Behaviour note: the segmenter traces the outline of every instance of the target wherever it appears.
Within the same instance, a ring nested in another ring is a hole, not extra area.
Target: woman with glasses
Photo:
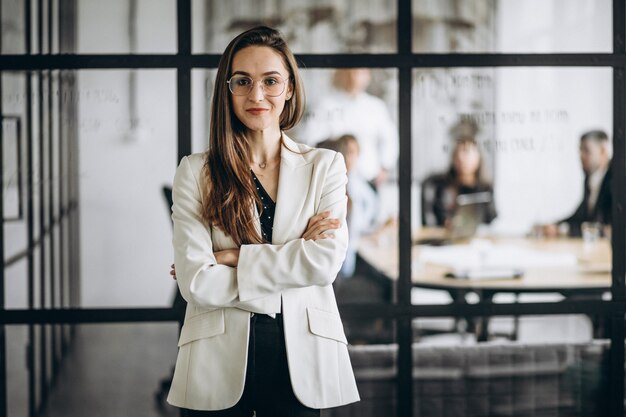
[[[283,416],[320,416],[319,409],[343,405],[359,399],[347,349],[347,343],[331,286],[343,262],[349,240],[346,225],[346,167],[341,154],[329,150],[313,149],[295,142],[283,132],[295,126],[303,114],[304,92],[295,59],[279,33],[267,27],[257,27],[239,35],[228,45],[219,62],[211,113],[209,151],[184,157],[176,172],[173,189],[173,214],[176,275],[180,290],[188,305],[179,341],[179,352],[168,402],[185,410],[189,416]]]

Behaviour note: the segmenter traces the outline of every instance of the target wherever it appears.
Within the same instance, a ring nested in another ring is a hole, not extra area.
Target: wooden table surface
[[[487,252],[491,248],[517,248],[543,254],[553,253],[557,257],[566,255],[574,261],[567,265],[524,268],[524,272],[521,278],[511,279],[457,279],[444,276],[454,268],[445,265],[419,261],[421,251],[428,250],[426,245],[413,245],[412,250],[413,265],[412,270],[412,280],[414,285],[419,287],[445,289],[487,290],[498,292],[542,292],[563,290],[569,292],[592,290],[611,289],[611,253],[610,242],[603,238],[590,245],[585,243],[579,238],[553,238],[493,237],[484,239],[482,243],[487,245]],[[398,280],[398,241],[396,228],[386,228],[374,235],[362,237],[359,243],[358,253],[366,262],[392,280]],[[429,238],[443,236],[444,231],[440,229],[422,229],[415,238]],[[461,241],[454,245],[471,245],[469,241]],[[453,246],[462,250],[463,246]]]

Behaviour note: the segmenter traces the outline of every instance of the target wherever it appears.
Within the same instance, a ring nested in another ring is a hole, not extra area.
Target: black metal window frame
[[[425,54],[412,52],[412,0],[397,0],[397,53],[381,54],[298,54],[297,59],[308,68],[370,67],[375,68],[395,68],[398,72],[398,105],[400,144],[399,173],[399,277],[395,304],[362,304],[342,307],[342,314],[345,318],[364,319],[384,318],[395,320],[399,347],[397,388],[398,396],[398,416],[413,416],[412,342],[411,320],[416,317],[578,314],[588,313],[599,314],[609,320],[611,330],[609,416],[622,416],[624,399],[624,318],[626,311],[626,258],[613,255],[611,301],[564,301],[559,303],[412,305],[410,300],[411,278],[411,182],[412,174],[411,143],[412,71],[417,68],[494,67],[609,67],[613,69],[613,108],[614,182],[612,250],[614,254],[626,254],[626,139],[626,1],[613,0],[613,53],[553,53],[547,54],[467,53]],[[197,68],[210,69],[218,67],[219,54],[191,54],[191,0],[177,0],[177,34],[178,52],[174,54],[116,54],[98,55],[92,54],[0,55],[0,71],[40,71],[94,69],[175,69],[177,73],[177,108],[178,149],[176,162],[191,152],[191,71]],[[5,325],[77,324],[81,323],[177,321],[179,317],[169,308],[93,308],[5,309],[5,262],[2,258],[0,268],[0,377],[7,388]],[[6,388],[0,391],[0,417],[7,415]],[[3,231],[0,237],[0,253],[4,252],[5,241]],[[37,243],[30,238],[28,252],[32,252]],[[4,213],[0,197],[0,215]]]

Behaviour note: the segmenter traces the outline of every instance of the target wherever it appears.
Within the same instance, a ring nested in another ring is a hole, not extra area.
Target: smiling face
[[[280,131],[280,117],[285,105],[286,100],[291,97],[293,88],[289,80],[290,74],[281,55],[270,47],[260,46],[251,46],[240,50],[233,56],[231,77],[237,75],[249,77],[253,82],[253,87],[247,95],[231,95],[233,111],[238,118],[248,130],[258,132],[274,130]],[[286,83],[284,90],[281,94],[275,97],[268,96],[264,91],[263,85],[274,82],[281,79]]]

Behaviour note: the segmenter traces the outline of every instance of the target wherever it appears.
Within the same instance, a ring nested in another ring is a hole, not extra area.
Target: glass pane
[[[452,52],[473,53],[540,53],[563,52],[612,52],[612,2],[608,0],[527,0],[523,1],[499,0],[443,1],[413,0],[413,52],[433,53],[448,53]]]
[[[345,159],[348,172],[347,190],[349,199],[347,221],[350,237],[348,252],[336,283],[338,304],[357,302],[392,302],[392,283],[363,264],[357,254],[360,240],[371,234],[375,234],[386,226],[395,224],[398,212],[397,163],[398,154],[397,101],[397,70],[361,69],[311,70],[302,71],[307,93],[307,109],[303,122],[289,133],[292,138],[312,146],[329,148],[341,152]],[[353,334],[348,326],[349,338],[353,337],[355,341],[366,340],[387,341],[392,333],[388,322],[380,321],[369,328],[355,330]]]
[[[177,49],[176,40],[176,0],[118,0],[103,2],[96,0],[82,0],[77,3],[77,14],[76,53],[175,53]]]
[[[192,74],[192,152],[205,152],[208,148],[208,142],[210,122],[210,116],[215,79],[217,70],[193,69]]]
[[[8,377],[5,385],[7,392],[7,415],[18,417],[25,417],[29,416],[28,409],[29,394],[28,385],[28,370],[26,366],[27,360],[28,326],[5,326],[6,346],[6,371]]]
[[[5,268],[5,308],[10,309],[21,309],[28,308],[28,280],[27,261],[25,257]]]
[[[370,160],[374,158],[373,154],[384,148],[381,152],[389,155],[385,163],[390,167],[390,181],[395,178],[397,154],[393,149],[397,148],[397,71],[390,69],[351,69],[347,70],[301,70],[306,98],[306,112],[298,126],[288,132],[289,136],[296,141],[313,146],[326,139],[336,139],[341,135],[349,133],[361,138],[360,153]],[[210,117],[210,110],[216,70],[193,70],[192,75],[193,109],[193,152],[200,152],[207,149]],[[353,101],[350,97],[349,88],[364,89]],[[362,115],[373,111],[377,116],[364,121]],[[361,87],[351,87],[351,83],[360,78]],[[368,180],[373,179],[373,173],[367,172]],[[346,108],[353,109],[346,112]]]
[[[414,347],[414,406],[418,415],[558,415],[565,414],[574,416],[605,415],[605,406],[608,396],[606,390],[606,374],[603,362],[609,355],[609,341],[577,343],[555,343],[539,339],[536,343],[516,343],[504,342],[475,345],[461,345],[437,346],[419,344]]]
[[[611,198],[605,169],[610,160],[610,138],[594,140],[599,131],[612,132],[612,74],[609,68],[457,68],[415,70],[413,82],[413,176],[420,221],[413,232],[413,303],[418,304],[437,304],[477,302],[556,302],[566,299],[609,299],[611,254],[606,203]],[[422,336],[434,331],[461,332],[484,339],[495,337],[501,330],[476,321],[418,319],[418,330]],[[383,249],[377,240],[362,248],[363,255],[392,278],[397,275],[396,246],[386,256],[373,251]],[[585,171],[599,175],[595,187],[597,193],[595,209],[589,211],[589,195],[584,193]],[[598,166],[584,165],[579,149],[590,141]],[[594,235],[590,231],[581,237],[581,221],[600,222]],[[601,323],[590,322],[583,327],[588,335],[602,335]],[[511,333],[512,320],[504,321],[504,333]],[[395,235],[389,231],[387,241],[396,242]],[[594,139],[580,139],[589,130]],[[585,212],[578,212],[584,200]]]
[[[584,174],[579,156],[580,136],[590,130],[612,131],[612,74],[609,68],[522,68],[476,69],[457,68],[457,69],[414,70],[413,139],[414,178],[419,182],[436,173],[445,173],[449,167],[452,149],[456,139],[468,137],[476,142],[482,157],[483,181],[493,181],[498,216],[493,226],[499,231],[510,233],[527,233],[534,224],[555,221],[573,212],[582,197]]]
[[[337,144],[327,143],[347,134],[354,135],[358,156],[349,169],[348,192],[352,200],[349,224],[352,244],[338,283],[338,303],[365,302],[392,302],[391,280],[385,278],[372,282],[360,272],[362,266],[356,255],[359,236],[372,233],[387,223],[392,223],[398,212],[397,163],[397,75],[397,70],[365,69],[347,70],[301,70],[307,100],[306,113],[298,126],[287,133],[294,140],[314,146],[326,141],[322,146],[334,148]],[[193,72],[193,100],[194,152],[201,152],[207,149],[209,117],[215,71],[198,70]],[[379,323],[370,328],[347,329],[348,339],[357,341],[373,337],[377,340],[389,340],[391,333],[388,323]],[[376,193],[368,181],[374,181],[383,165],[388,172],[387,179],[382,177]],[[353,97],[347,90],[356,88]],[[345,281],[346,285],[339,286],[339,281]],[[356,78],[360,87],[354,87]],[[365,91],[357,91],[363,87]]]
[[[2,17],[1,26],[1,54],[22,54],[25,52],[24,23],[24,0],[5,0],[0,3],[0,16]]]
[[[208,2],[200,0],[194,0],[192,4],[193,10],[193,53],[222,53],[230,40],[243,31],[261,24],[278,28],[285,36],[293,53],[382,53],[396,51],[396,3],[379,0],[360,1],[354,0],[304,2],[306,1],[254,0],[242,0],[226,2]]]
[[[570,415],[575,416],[606,415],[608,376],[605,362],[608,358],[610,347],[609,340],[558,339],[551,334],[555,330],[562,335],[562,325],[576,325],[577,315],[535,318],[536,324],[531,337],[519,342],[502,340],[478,344],[471,340],[461,338],[457,335],[426,336],[413,345],[413,393],[414,415],[426,416],[548,415]],[[397,389],[393,381],[397,374],[397,344],[362,344],[349,347],[352,363],[362,401],[340,408],[328,410],[329,416],[339,417],[350,411],[352,415],[397,415]]]
[[[65,92],[74,100],[77,119],[73,120],[78,140],[79,153],[80,237],[82,306],[169,305],[175,284],[168,274],[173,255],[171,245],[171,223],[169,219],[169,208],[161,187],[171,184],[176,166],[176,84],[175,71],[162,70],[129,71],[123,70],[85,71],[75,72],[75,82],[71,90]]]
[[[2,122],[3,136],[3,161],[4,217],[5,221],[4,225],[6,240],[9,244],[5,245],[5,259],[9,258],[26,249],[27,234],[26,229],[26,189],[27,165],[26,149],[27,143],[25,135],[26,131],[25,93],[26,79],[24,74],[3,72],[2,77],[2,104],[4,113]]]
[[[23,202],[23,176],[24,178],[23,150],[24,144],[22,136],[22,120],[18,115],[9,116],[2,117],[2,150],[3,158],[2,162],[3,176],[3,213],[5,221],[12,222],[19,222],[24,217]]]

